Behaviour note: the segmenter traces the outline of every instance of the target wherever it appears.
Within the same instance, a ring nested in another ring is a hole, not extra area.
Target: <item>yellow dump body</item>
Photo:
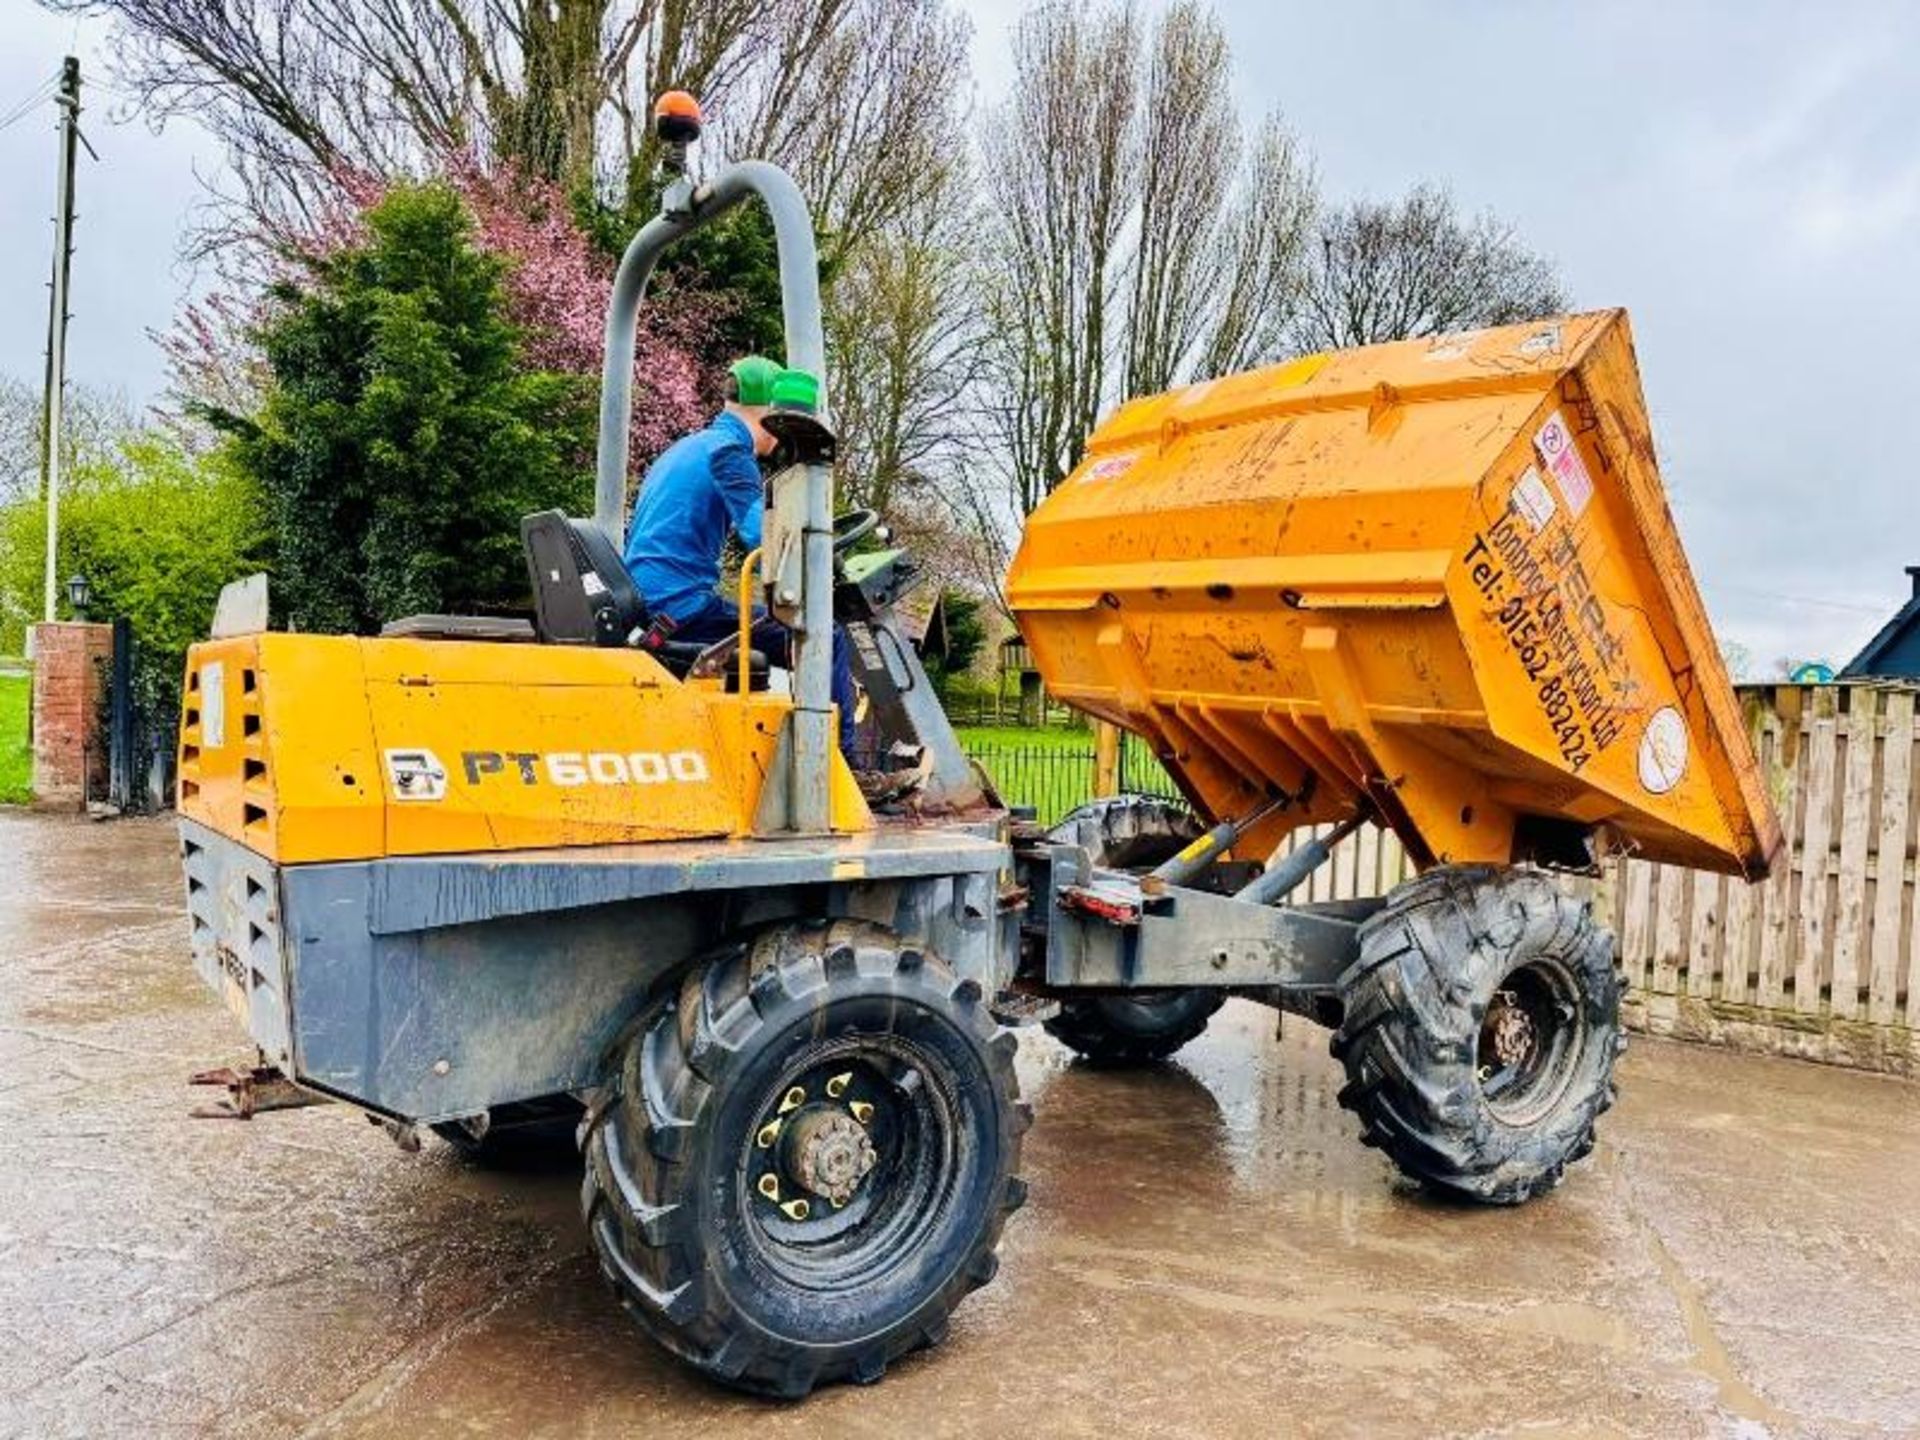
[[[1191,800],[1215,820],[1244,814],[1276,788],[1306,798],[1251,835],[1248,850],[1276,843],[1287,828],[1348,814],[1365,798],[1422,864],[1560,857],[1586,833],[1664,861],[1760,877],[1780,844],[1779,828],[1661,488],[1627,318],[1620,310],[1314,356],[1128,403],[1094,433],[1082,464],[1031,517],[1008,579],[1008,597],[1038,667],[1055,696],[1145,736]]]

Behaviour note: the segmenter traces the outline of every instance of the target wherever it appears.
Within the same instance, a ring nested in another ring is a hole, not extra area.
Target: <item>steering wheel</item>
[[[833,549],[836,556],[843,556],[858,543],[874,532],[881,525],[881,516],[875,509],[863,508],[844,512],[835,518],[833,524]]]

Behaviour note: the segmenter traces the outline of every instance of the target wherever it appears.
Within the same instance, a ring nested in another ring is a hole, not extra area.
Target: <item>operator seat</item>
[[[569,518],[559,511],[543,511],[524,517],[521,529],[536,608],[536,630],[542,643],[619,647],[636,643],[650,623],[651,615],[608,536],[594,522]]]
[[[654,625],[654,618],[611,540],[594,521],[571,518],[559,511],[541,511],[523,518],[521,529],[536,608],[535,630],[540,643],[643,648],[676,676],[683,678],[708,645],[672,641]],[[770,667],[763,653],[754,650],[749,657],[749,688],[765,689]],[[726,672],[728,689],[737,689],[737,673],[730,663]]]

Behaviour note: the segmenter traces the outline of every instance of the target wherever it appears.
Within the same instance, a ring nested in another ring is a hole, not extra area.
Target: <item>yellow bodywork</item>
[[[1364,794],[1421,862],[1506,862],[1533,849],[1544,822],[1565,822],[1661,860],[1757,876],[1766,871],[1781,835],[1662,491],[1625,313],[1610,311],[1317,356],[1128,403],[1094,433],[1082,464],[1030,518],[1006,590],[1036,664],[1055,696],[1146,736],[1189,797],[1214,819],[1245,814],[1271,786],[1309,797],[1251,835],[1253,854],[1292,827],[1349,813]]]
[[[282,863],[749,835],[791,699],[779,694],[728,695],[719,681],[682,682],[640,651],[526,644],[265,633],[203,643],[190,651],[181,720],[179,805],[181,813]],[[844,762],[835,754],[831,796],[835,830],[868,830],[873,820]]]

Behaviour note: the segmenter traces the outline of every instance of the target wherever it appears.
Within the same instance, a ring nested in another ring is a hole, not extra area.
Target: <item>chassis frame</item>
[[[1380,902],[1274,907],[1098,868],[1078,846],[1007,842],[1002,812],[975,821],[885,827],[864,836],[696,842],[282,866],[189,819],[180,823],[195,969],[249,1031],[264,1060],[304,1089],[410,1124],[472,1120],[493,1110],[602,1084],[608,1055],[629,1024],[695,959],[726,939],[783,921],[854,917],[872,920],[935,952],[990,995],[1012,990],[1053,1000],[1088,993],[1204,986],[1240,993],[1326,1024],[1337,1023],[1339,980],[1356,955],[1358,925]]]

